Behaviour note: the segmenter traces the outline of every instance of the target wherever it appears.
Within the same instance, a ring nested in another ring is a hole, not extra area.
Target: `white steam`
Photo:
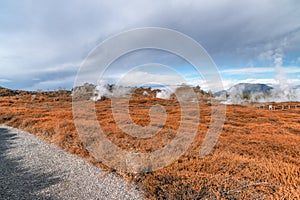
[[[267,98],[263,100],[266,102],[272,102],[270,101],[277,102],[296,101],[300,101],[300,93],[299,89],[295,88],[288,82],[288,77],[287,79],[286,74],[282,66],[283,62],[283,54],[281,49],[276,49],[274,55],[273,55],[276,74],[275,79],[276,83],[273,87],[275,88],[271,91],[271,95]]]
[[[94,94],[95,96],[91,99],[95,101],[100,100],[104,97],[108,98],[117,97],[121,97],[130,94],[133,88],[121,86],[117,86],[115,85],[111,86],[104,80],[99,80],[94,90]]]
[[[177,86],[171,86],[173,87],[168,87],[163,89],[159,92],[156,94],[156,98],[165,99],[170,99],[171,95],[176,92]]]
[[[93,100],[95,101],[99,100],[103,97],[107,97],[108,98],[112,96],[112,92],[109,90],[109,86],[107,82],[108,81],[101,80],[99,81],[98,81],[96,86],[94,90],[95,97],[94,95]]]
[[[296,101],[300,101],[300,86],[296,87],[290,83],[287,77],[283,67],[283,53],[280,48],[273,51],[268,51],[268,55],[273,61],[276,74],[274,78],[274,84],[270,85],[273,89],[269,93],[263,92],[253,92],[246,96],[244,92],[245,88],[244,85],[237,85],[227,90],[227,97],[224,103],[229,104],[241,104],[249,102],[281,102]],[[222,98],[221,96],[220,99],[224,98],[224,93]]]

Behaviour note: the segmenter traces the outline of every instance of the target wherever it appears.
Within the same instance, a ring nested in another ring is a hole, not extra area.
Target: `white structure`
[[[271,105],[269,105],[269,110],[273,110],[273,106]]]

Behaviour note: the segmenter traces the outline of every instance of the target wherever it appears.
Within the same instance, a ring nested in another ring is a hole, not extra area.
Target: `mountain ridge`
[[[214,96],[218,96],[217,97],[225,95],[233,95],[237,94],[244,95],[249,95],[255,93],[270,94],[271,92],[274,88],[266,84],[258,83],[239,83],[235,85],[226,90],[219,91],[215,93],[214,92]]]

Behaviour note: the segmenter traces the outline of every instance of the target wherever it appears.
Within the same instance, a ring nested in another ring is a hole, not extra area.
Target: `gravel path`
[[[88,164],[82,159],[76,156],[68,154],[63,151],[54,145],[52,145],[25,132],[5,126],[0,126],[0,199],[92,199],[142,199],[141,192],[126,180],[111,173],[108,174],[100,169]]]

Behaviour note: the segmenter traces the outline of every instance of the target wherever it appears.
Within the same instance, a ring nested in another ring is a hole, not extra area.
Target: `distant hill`
[[[19,94],[21,92],[14,90],[8,89],[0,86],[0,96],[15,96]]]
[[[221,96],[225,94],[228,96],[228,95],[232,95],[233,96],[237,94],[244,95],[249,95],[254,93],[269,94],[270,94],[273,87],[271,87],[265,84],[258,84],[244,83],[240,83],[231,87],[227,90],[224,90],[214,93],[214,96]]]
[[[297,85],[292,88],[292,89],[296,90],[300,89],[300,85]]]
[[[16,96],[21,95],[19,96],[26,95],[36,95],[41,96],[54,97],[58,97],[63,95],[68,96],[71,94],[71,91],[67,90],[63,90],[49,91],[32,91],[14,90],[6,88],[0,86],[0,97],[7,96]]]

